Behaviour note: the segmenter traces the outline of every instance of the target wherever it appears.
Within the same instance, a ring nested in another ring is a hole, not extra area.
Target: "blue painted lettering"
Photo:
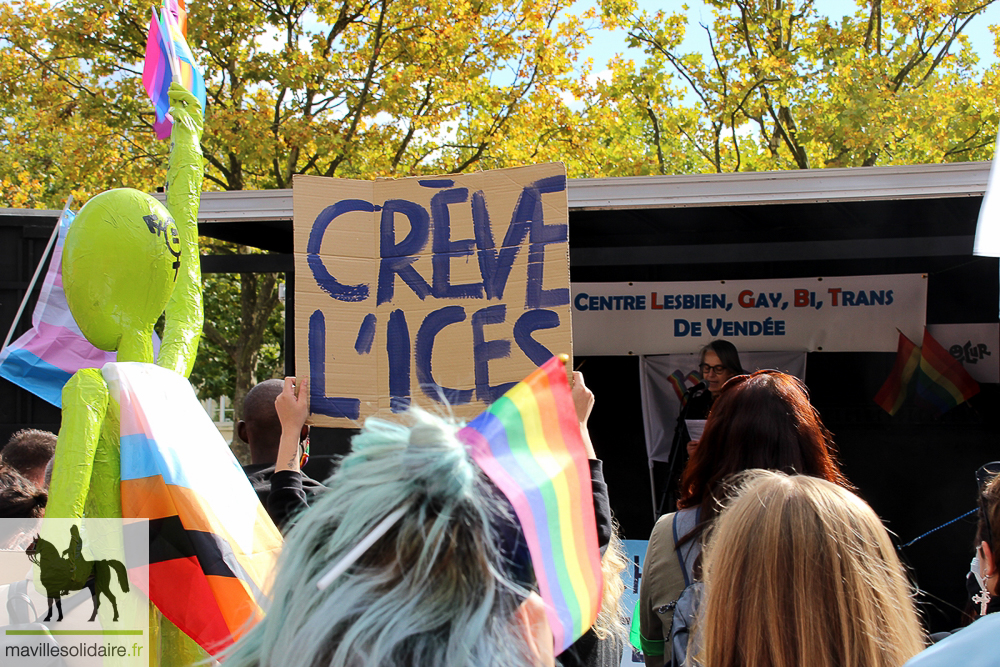
[[[326,396],[325,380],[326,344],[326,338],[325,317],[322,311],[317,309],[309,318],[308,345],[308,351],[310,370],[310,408],[312,412],[336,418],[358,419],[360,414],[360,400],[353,398]]]
[[[312,226],[307,244],[307,262],[319,287],[334,299],[347,302],[358,302],[366,300],[370,294],[368,284],[344,285],[338,282],[326,268],[319,254],[325,233],[332,221],[344,213],[353,212],[374,212],[380,209],[369,202],[355,199],[346,199],[325,208],[317,217]]]
[[[509,357],[511,349],[510,341],[505,339],[493,340],[486,340],[484,329],[487,325],[500,324],[505,321],[506,313],[506,304],[500,304],[481,309],[472,315],[473,339],[474,343],[473,350],[475,372],[476,398],[487,403],[492,403],[503,395],[515,383],[507,383],[495,386],[490,385],[489,374],[489,361]]]
[[[412,289],[421,300],[431,293],[431,288],[412,266],[417,254],[425,247],[429,233],[429,217],[427,211],[418,204],[404,200],[387,200],[382,210],[380,229],[380,254],[381,260],[377,296],[377,305],[392,301],[394,294],[394,283],[396,274]],[[395,213],[401,213],[408,218],[411,228],[405,238],[398,244],[395,240]]]
[[[393,412],[401,412],[406,410],[410,403],[410,373],[411,367],[409,331],[407,325],[404,312],[400,309],[396,309],[390,314],[387,331],[387,345],[390,406]]]
[[[461,390],[444,387],[434,380],[432,366],[432,353],[436,336],[446,326],[464,321],[466,317],[464,307],[453,305],[433,311],[426,316],[418,331],[415,341],[415,365],[418,384],[426,396],[438,402],[443,400],[452,405],[470,403],[472,396],[472,390]]]
[[[474,254],[475,241],[471,239],[454,241],[450,240],[450,216],[448,205],[462,203],[468,200],[468,190],[464,187],[437,192],[431,199],[431,214],[433,222],[433,241],[432,246],[434,254],[432,258],[433,274],[433,293],[436,298],[482,298],[484,287],[483,282],[458,285],[451,285],[450,280],[451,260],[456,257],[468,256]]]

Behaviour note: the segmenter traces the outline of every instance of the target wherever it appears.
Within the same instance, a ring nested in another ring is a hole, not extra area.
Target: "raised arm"
[[[595,402],[594,394],[585,384],[583,374],[579,371],[573,371],[572,397],[577,414],[582,438],[587,452],[588,459],[597,459],[588,429],[587,422]]]
[[[166,308],[164,335],[157,364],[188,377],[194,365],[203,325],[203,309],[197,223],[203,177],[203,159],[200,146],[203,123],[200,105],[195,96],[176,83],[171,85],[169,92],[171,103],[170,113],[174,120],[168,176],[167,206],[177,227],[180,244],[180,264],[174,289]]]
[[[300,471],[299,463],[301,456],[300,444],[304,426],[309,415],[309,389],[308,378],[303,377],[295,385],[296,377],[285,377],[282,393],[275,399],[275,406],[281,427],[278,456],[275,471],[279,472],[285,470]]]

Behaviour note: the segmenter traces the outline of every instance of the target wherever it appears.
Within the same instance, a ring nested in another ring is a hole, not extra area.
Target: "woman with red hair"
[[[706,531],[713,523],[727,492],[723,482],[732,475],[749,469],[760,468],[818,477],[846,488],[852,488],[839,469],[832,438],[809,399],[805,386],[798,378],[778,371],[763,370],[730,379],[723,387],[712,407],[701,439],[686,467],[681,480],[678,512],[661,517],[654,528],[648,545],[640,591],[640,624],[643,652],[647,665],[671,665],[671,654],[677,658],[675,667],[679,667],[687,653],[686,619],[697,605],[695,587],[682,597],[692,583],[700,580],[701,545]]]

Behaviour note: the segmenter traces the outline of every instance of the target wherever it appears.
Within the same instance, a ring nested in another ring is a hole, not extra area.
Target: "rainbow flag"
[[[888,378],[874,398],[875,402],[891,415],[895,415],[904,402],[908,394],[911,381],[920,362],[920,349],[900,331],[899,336],[896,360]]]
[[[682,407],[686,404],[687,397],[684,376],[680,370],[675,370],[667,377],[667,381],[673,389]]]
[[[689,397],[687,383],[690,383],[692,387],[696,385],[703,380],[701,374],[696,371],[690,373],[685,377],[680,370],[674,370],[667,378],[667,382],[671,385],[682,407],[686,405]]]
[[[182,36],[187,39],[187,14],[185,5],[183,0],[164,0],[163,7],[170,13]]]
[[[557,357],[553,357],[494,403],[460,432],[459,437],[475,460],[513,505],[527,542],[540,591],[554,636],[556,654],[561,653],[590,628],[599,611],[603,585],[589,466],[564,366]]]
[[[99,368],[115,360],[116,354],[97,349],[83,335],[69,310],[62,282],[61,263],[64,241],[75,214],[66,208],[59,219],[57,237],[31,320],[32,327],[0,352],[0,376],[56,406],[61,408],[62,388],[76,371],[82,368]]]
[[[171,2],[171,7],[163,7],[159,21],[154,9],[149,26],[143,72],[143,85],[155,107],[156,115],[154,126],[158,138],[165,139],[170,136],[173,122],[169,114],[170,102],[168,96],[169,87],[175,77],[171,66],[172,54],[176,55],[176,65],[179,82],[199,99],[203,115],[207,103],[205,82],[185,38],[186,26],[186,13],[181,6]],[[178,18],[182,18],[184,23],[178,24]]]
[[[972,397],[980,391],[979,385],[964,368],[961,362],[953,357],[925,329],[916,376],[916,393],[924,401],[942,413],[946,412]]]
[[[186,37],[170,12],[164,7],[161,13],[161,26],[166,26],[168,34],[173,43],[173,49],[178,61],[180,82],[184,87],[198,98],[203,112],[207,104],[205,83],[202,75],[197,66],[194,56],[187,43]]]
[[[167,93],[172,79],[171,69],[169,64],[170,56],[163,38],[163,34],[154,9],[150,22],[146,46],[143,74],[143,85],[155,108],[156,117],[154,123],[154,129],[158,138],[165,139],[169,137],[172,129],[172,120],[168,113],[170,104]]]
[[[149,518],[150,537],[148,589],[143,590],[164,616],[211,654],[228,647],[262,616],[265,591],[283,541],[233,454],[198,401],[189,382],[177,373],[151,364],[119,363],[106,365],[102,370],[113,400],[120,408],[122,502],[124,518]]]

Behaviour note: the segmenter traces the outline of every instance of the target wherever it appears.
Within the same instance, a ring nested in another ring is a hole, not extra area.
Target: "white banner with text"
[[[728,339],[742,351],[896,351],[898,339],[897,328],[914,341],[921,338],[925,321],[928,282],[922,274],[906,274],[785,279],[683,282],[571,283],[571,298],[575,355],[643,355],[694,352],[714,339]]]

